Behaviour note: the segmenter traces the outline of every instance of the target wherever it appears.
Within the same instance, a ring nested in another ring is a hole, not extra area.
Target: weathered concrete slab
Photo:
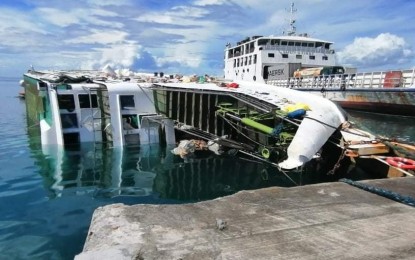
[[[76,260],[91,259],[282,259],[413,259],[415,252],[415,208],[390,200],[343,183],[337,182],[291,188],[280,188],[276,187],[251,191],[244,191],[231,196],[200,203],[181,205],[144,205],[126,206],[119,204],[99,208],[95,211],[83,253],[77,256]],[[365,183],[381,186],[407,196],[415,196],[415,179],[411,177],[394,179],[369,181]],[[217,219],[227,222],[226,229],[220,230],[217,226]]]

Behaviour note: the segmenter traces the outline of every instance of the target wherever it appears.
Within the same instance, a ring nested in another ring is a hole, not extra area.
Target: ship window
[[[275,57],[274,53],[268,53],[268,57],[271,58]]]
[[[79,144],[80,142],[80,138],[79,133],[64,133],[63,136],[63,140],[65,145],[70,145]]]
[[[252,55],[250,55],[249,58],[249,65],[253,64],[252,63]]]
[[[256,64],[257,62],[257,54],[254,54],[254,59],[253,63]]]
[[[302,59],[302,55],[296,55],[296,59]]]
[[[233,67],[236,67],[236,59],[234,59],[234,62]]]
[[[123,125],[123,129],[126,130],[138,129],[138,119],[137,115],[123,115],[122,117]]]
[[[67,95],[58,95],[58,99],[59,109],[66,109],[70,112],[74,111],[75,107],[74,97],[71,93],[70,95],[66,94]]]
[[[63,113],[60,115],[61,119],[61,124],[63,129],[72,128],[78,128],[78,122],[76,113],[68,114]]]
[[[287,44],[287,42],[286,41],[282,41],[281,44],[282,45],[286,46]]]
[[[311,60],[315,60],[315,56],[314,55],[310,55],[309,58]]]
[[[302,47],[307,47],[307,43],[306,42],[302,42]]]
[[[314,44],[312,43],[308,43],[308,47],[314,47]]]
[[[249,51],[250,53],[254,51],[254,42],[251,42],[249,46]]]
[[[120,95],[120,104],[122,109],[136,108],[135,107],[134,96],[132,95]]]
[[[248,61],[248,57],[245,57],[245,60],[244,65],[247,65]]]
[[[266,45],[268,41],[268,39],[259,39],[258,41],[258,45]]]
[[[316,42],[316,48],[322,47],[323,45],[324,44],[320,42]]]
[[[324,60],[328,60],[328,57],[327,56],[323,56],[322,59]]]
[[[79,96],[78,94],[79,104],[80,104],[80,108],[96,108],[98,107],[97,102],[97,95],[95,94],[87,95],[89,94],[80,94]],[[92,107],[90,101],[90,99],[92,103]]]
[[[288,42],[288,46],[294,46],[294,42]]]
[[[301,46],[301,42],[295,42],[295,46]]]
[[[237,60],[237,67],[239,67],[239,57]]]
[[[288,54],[282,54],[282,58],[288,58]]]

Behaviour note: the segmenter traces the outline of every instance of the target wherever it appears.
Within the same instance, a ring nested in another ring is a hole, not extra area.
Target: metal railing
[[[315,88],[317,89],[322,88],[331,88],[335,89],[354,88],[374,89],[379,88],[415,88],[415,69],[410,70],[373,72],[369,73],[343,74],[323,76],[298,78],[292,77],[287,79],[269,80],[266,83],[277,86],[282,87],[310,89]]]

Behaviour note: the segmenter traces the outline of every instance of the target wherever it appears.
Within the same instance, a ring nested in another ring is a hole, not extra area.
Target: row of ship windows
[[[299,54],[297,54],[295,55],[296,59],[302,59],[303,57],[303,55]],[[274,58],[275,56],[275,54],[273,53],[268,53],[268,57],[270,58]],[[315,55],[309,55],[309,59],[311,60],[315,60],[316,59]],[[281,54],[282,56],[282,58],[289,58],[289,54]],[[322,60],[328,60],[328,56],[324,55],[323,57],[322,55]]]
[[[256,55],[252,55],[244,57],[234,59],[234,63],[233,67],[237,67],[249,65],[254,64],[256,64],[257,60],[257,55],[255,54]],[[272,53],[268,53],[268,57],[270,58],[274,58],[276,54]],[[296,55],[296,59],[302,59],[304,55],[298,54]],[[281,57],[285,59],[289,58],[289,54],[281,54],[283,56]],[[309,55],[309,59],[311,60],[315,60],[317,58],[313,55]],[[328,60],[328,56],[324,56],[326,55],[322,56],[322,60]]]
[[[253,55],[251,55],[244,57],[234,59],[234,63],[233,67],[238,67],[246,65],[256,64],[257,62],[257,55],[255,54]]]

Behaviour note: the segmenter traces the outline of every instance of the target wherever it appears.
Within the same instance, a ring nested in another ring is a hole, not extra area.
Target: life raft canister
[[[392,166],[403,169],[408,170],[415,170],[415,161],[413,160],[400,157],[388,157],[386,160],[387,163]]]

